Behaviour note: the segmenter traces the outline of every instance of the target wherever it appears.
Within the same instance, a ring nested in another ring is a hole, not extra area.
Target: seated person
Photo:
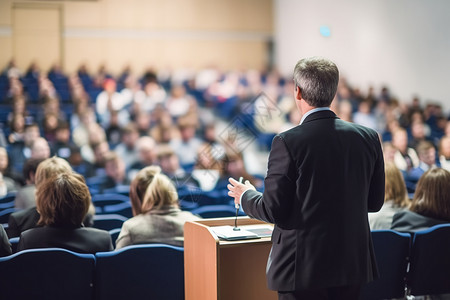
[[[40,214],[40,218],[38,224],[43,227],[32,228],[22,233],[18,245],[18,251],[36,248],[48,248],[57,247],[80,253],[90,253],[94,254],[101,251],[109,251],[113,249],[110,235],[107,231],[91,228],[87,228],[83,226],[83,220],[88,212],[91,201],[89,190],[82,176],[78,174],[67,172],[63,172],[47,179],[38,186],[36,196],[37,208]]]
[[[416,185],[421,176],[428,170],[436,166],[436,150],[434,146],[431,142],[426,141],[422,141],[417,144],[416,150],[419,158],[419,166],[413,169],[406,174],[405,180],[412,184]]]
[[[128,169],[128,177],[131,181],[134,177],[141,169],[155,164],[156,160],[156,144],[153,138],[146,136],[141,136],[136,143],[137,156],[138,160],[131,165]]]
[[[158,147],[157,155],[159,164],[162,170],[162,173],[169,177],[175,185],[176,189],[196,190],[199,188],[199,184],[197,180],[192,177],[192,175],[181,168],[178,157],[172,148],[168,145],[162,145]]]
[[[35,176],[38,165],[45,159],[28,159],[25,163],[23,170],[23,175],[26,180],[26,185],[19,190],[16,195],[15,200],[15,208],[18,210],[30,208],[36,206],[35,197]]]
[[[40,217],[39,213],[37,211],[36,206],[34,206],[11,214],[9,218],[8,227],[7,231],[9,238],[18,237],[25,230],[36,227]],[[45,181],[45,180],[58,174],[67,172],[72,173],[72,169],[66,160],[56,157],[52,157],[41,162],[37,168],[35,179],[36,190],[38,190],[40,184]],[[95,213],[95,209],[92,203],[91,203],[89,211],[84,220],[84,225],[90,227],[93,225],[93,216]]]
[[[0,257],[7,256],[11,254],[12,254],[11,244],[10,243],[7,235],[2,225],[0,223]]]
[[[409,209],[396,213],[393,218],[391,229],[399,231],[411,232],[423,230],[433,226],[446,223],[450,223],[450,172],[440,168],[432,168],[423,174],[418,183],[414,197]]]
[[[136,177],[131,185],[133,187],[139,187],[139,192],[130,191],[130,197],[141,194],[143,190],[143,186],[134,181],[140,181],[149,182],[143,197],[142,206],[134,211],[139,211],[141,213],[124,222],[120,233],[116,242],[116,250],[129,245],[148,243],[159,243],[170,244],[176,246],[183,246],[183,229],[185,221],[192,221],[200,219],[188,211],[181,211],[178,205],[178,196],[174,185],[166,175],[160,173],[160,170],[148,169],[156,167],[146,167]],[[133,206],[138,205],[138,201],[132,200]]]
[[[127,177],[125,165],[122,159],[116,153],[111,151],[105,157],[105,168],[106,178],[104,182],[100,186],[100,193],[102,193],[106,190],[115,188],[122,185],[129,185],[129,181]]]
[[[370,229],[373,230],[382,230],[391,228],[392,221],[394,214],[407,208],[410,203],[407,192],[405,183],[402,174],[398,169],[393,162],[387,162],[385,165],[385,198],[383,206],[378,212],[368,214]]]

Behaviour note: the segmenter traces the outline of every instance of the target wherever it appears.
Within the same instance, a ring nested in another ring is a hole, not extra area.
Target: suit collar
[[[338,118],[334,112],[330,110],[324,110],[322,111],[318,111],[313,113],[306,117],[302,124],[312,121],[320,119],[324,119],[333,118],[337,119]]]

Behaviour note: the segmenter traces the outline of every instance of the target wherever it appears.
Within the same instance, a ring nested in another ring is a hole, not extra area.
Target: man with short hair
[[[270,153],[264,193],[259,192],[246,180],[244,185],[230,177],[229,195],[235,199],[235,203],[241,203],[244,211],[251,217],[275,224],[272,236],[272,247],[267,266],[267,277],[269,289],[278,291],[279,299],[358,299],[362,285],[373,280],[378,275],[367,216],[368,212],[378,211],[384,203],[384,161],[378,134],[372,129],[340,120],[329,108],[336,93],[339,77],[338,69],[334,63],[324,58],[313,57],[300,60],[294,69],[295,103],[303,116],[299,125],[274,137]]]

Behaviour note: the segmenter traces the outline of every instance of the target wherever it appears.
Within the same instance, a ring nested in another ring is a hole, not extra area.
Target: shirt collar
[[[311,110],[310,110],[303,115],[301,120],[299,124],[300,126],[303,123],[306,118],[307,117],[313,113],[321,111],[330,110],[332,110],[328,107],[319,107],[315,108]]]

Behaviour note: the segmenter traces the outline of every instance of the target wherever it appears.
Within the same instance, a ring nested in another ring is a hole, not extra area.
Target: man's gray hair
[[[325,58],[319,57],[311,57],[300,60],[296,65],[294,71],[294,81],[301,91],[302,97],[310,106],[317,107],[327,107],[331,105],[331,103],[335,96],[339,79],[339,72],[337,66],[331,61]]]

